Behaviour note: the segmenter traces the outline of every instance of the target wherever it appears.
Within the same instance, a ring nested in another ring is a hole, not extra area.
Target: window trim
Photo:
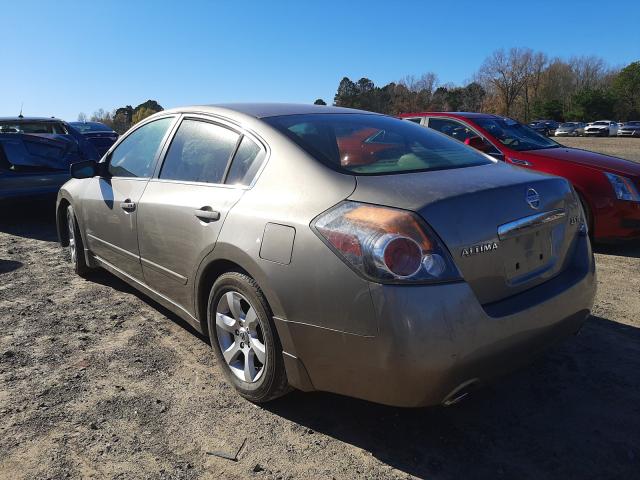
[[[150,180],[159,183],[179,184],[199,186],[218,187],[235,189],[248,190],[252,188],[261,174],[269,159],[271,151],[266,142],[265,142],[252,131],[244,128],[239,124],[229,119],[217,115],[197,112],[185,112],[178,114],[178,119],[172,128],[170,134],[170,138],[165,142]],[[191,120],[202,121],[213,124],[232,131],[238,134],[239,136],[234,149],[227,162],[222,181],[224,183],[199,182],[186,180],[164,179],[159,177],[171,144],[182,122],[187,119]],[[260,167],[249,185],[230,185],[225,183],[230,169],[243,137],[245,136],[254,141],[264,152],[265,156]]]
[[[126,132],[119,136],[118,140],[114,143],[104,155],[102,160],[98,163],[103,163],[106,165],[106,169],[108,172],[111,161],[113,152],[117,149],[119,145],[135,132],[146,125],[162,119],[169,118],[173,118],[173,123],[171,123],[164,135],[155,154],[152,168],[149,175],[142,177],[125,177],[109,175],[109,178],[113,178],[131,180],[147,181],[154,177],[153,176],[159,162],[160,155],[163,151],[166,144],[167,140],[175,127],[176,119],[180,116],[174,113],[163,115],[143,120],[131,128]]]
[[[421,126],[426,126],[426,122],[428,118],[429,117],[423,116],[415,116],[413,117],[402,117],[402,120],[410,121],[411,122]],[[419,119],[419,122],[415,122],[416,119]]]

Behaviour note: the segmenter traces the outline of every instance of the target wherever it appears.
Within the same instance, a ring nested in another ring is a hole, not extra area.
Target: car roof
[[[314,114],[326,113],[335,114],[339,113],[344,114],[362,114],[381,115],[376,113],[361,110],[339,107],[308,104],[280,103],[228,103],[224,104],[200,105],[181,107],[163,111],[163,113],[180,112],[189,113],[203,112],[216,113],[223,113],[223,111],[231,111],[257,118],[263,118],[276,116]]]
[[[448,112],[436,111],[430,112],[426,112],[406,113],[397,115],[402,118],[420,116],[448,116],[466,118],[504,118],[497,115],[487,113],[473,112]]]
[[[0,121],[23,122],[31,122],[35,121],[42,122],[62,122],[63,120],[53,117],[21,117],[15,116],[17,117],[0,117]]]

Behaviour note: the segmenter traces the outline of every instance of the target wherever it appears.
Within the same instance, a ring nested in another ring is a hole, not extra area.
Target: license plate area
[[[505,278],[508,284],[513,285],[518,285],[527,282],[540,275],[553,266],[553,253],[551,237],[551,232],[546,229],[542,229],[536,231],[511,238],[506,241],[505,249],[504,264]]]

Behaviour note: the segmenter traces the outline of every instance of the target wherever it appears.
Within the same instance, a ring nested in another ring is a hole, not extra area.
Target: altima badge
[[[471,246],[472,247],[463,248],[462,253],[462,257],[468,257],[474,255],[490,252],[498,249],[498,242],[489,242],[485,243]]]
[[[534,209],[538,209],[540,205],[540,197],[538,193],[535,189],[531,188],[530,187],[527,191],[526,196],[526,200],[530,207]]]

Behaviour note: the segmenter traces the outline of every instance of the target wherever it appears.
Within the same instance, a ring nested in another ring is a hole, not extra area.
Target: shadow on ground
[[[306,394],[294,393],[265,406],[275,414],[370,452],[381,461],[409,474],[427,478],[632,478],[640,472],[640,388],[628,389],[629,384],[640,387],[640,330],[593,316],[587,323],[579,336],[568,339],[527,368],[476,392],[472,397],[455,407],[420,409],[401,409],[386,407],[323,393]]]
[[[169,310],[146,295],[140,292],[119,278],[102,269],[97,269],[88,275],[87,280],[96,283],[112,288],[121,292],[132,294],[152,308],[156,310],[173,322],[197,337],[209,346],[209,339],[201,334],[187,322],[180,317]]]
[[[640,240],[636,241],[617,244],[608,244],[596,245],[594,248],[595,253],[604,254],[604,255],[621,256],[635,258],[640,258]]]
[[[55,198],[46,198],[39,200],[19,201],[4,202],[0,204],[0,232],[2,232],[21,237],[53,242],[58,240],[55,225]]]
[[[23,267],[23,263],[18,261],[0,259],[0,274],[7,273],[18,269],[22,267]]]

